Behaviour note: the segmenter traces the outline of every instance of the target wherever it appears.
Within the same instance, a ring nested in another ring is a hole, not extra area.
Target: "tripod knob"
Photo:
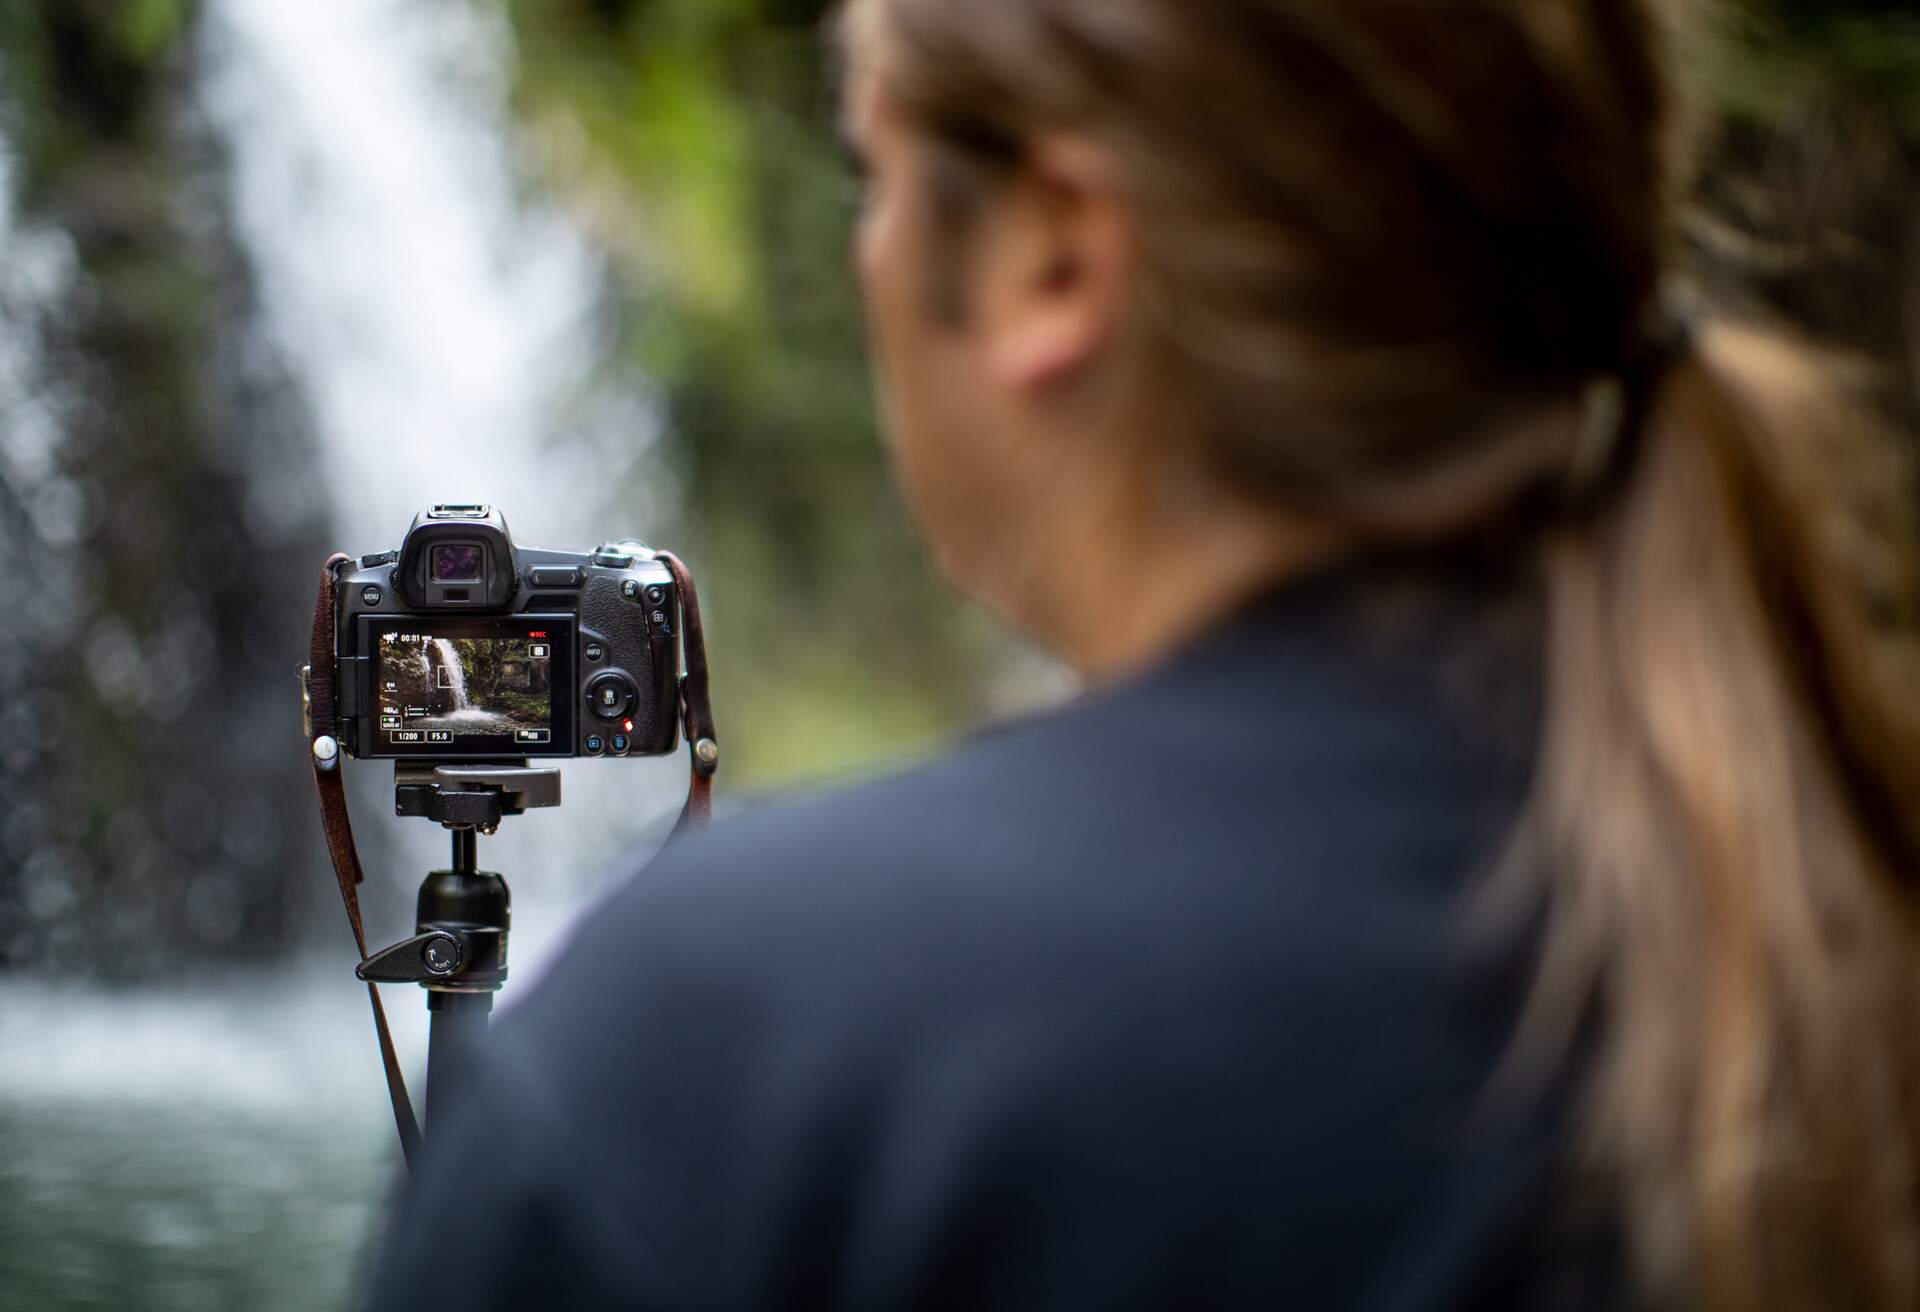
[[[438,930],[418,935],[375,953],[355,969],[357,978],[369,982],[406,983],[428,983],[458,975],[466,964],[467,952],[462,937],[449,931]]]

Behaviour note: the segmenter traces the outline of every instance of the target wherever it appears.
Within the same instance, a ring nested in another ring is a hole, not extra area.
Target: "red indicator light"
[[[631,733],[634,727],[634,722],[630,719],[623,720],[623,727],[626,732]]]

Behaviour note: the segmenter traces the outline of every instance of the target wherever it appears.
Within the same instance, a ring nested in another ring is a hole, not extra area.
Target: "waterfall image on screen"
[[[551,722],[551,646],[546,642],[519,637],[446,637],[403,633],[382,635],[380,662],[381,731],[395,744],[456,743],[462,738],[508,736],[523,742],[545,741]]]

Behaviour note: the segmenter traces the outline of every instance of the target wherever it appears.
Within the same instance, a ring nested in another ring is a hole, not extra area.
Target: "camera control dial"
[[[629,539],[618,542],[602,544],[591,555],[591,563],[596,566],[614,569],[630,569],[635,563],[654,559],[654,553],[646,544],[636,540]]]
[[[611,722],[621,720],[631,714],[638,700],[638,688],[626,674],[610,671],[593,680],[586,688],[587,702],[593,714],[599,719]]]

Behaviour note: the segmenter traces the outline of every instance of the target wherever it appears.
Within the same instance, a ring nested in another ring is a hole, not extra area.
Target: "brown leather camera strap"
[[[337,742],[331,737],[336,724],[335,653],[334,630],[336,569],[351,558],[335,554],[325,566],[314,613],[308,676],[309,713],[307,723],[310,753],[326,841],[362,963],[369,958],[357,888],[364,878],[352,832]],[[420,1147],[420,1132],[403,1077],[377,984],[367,983],[387,1086],[405,1158],[410,1168]]]
[[[337,554],[326,562],[314,614],[306,682],[308,702],[307,734],[325,838],[362,963],[369,955],[357,887],[365,879],[352,832],[334,728],[337,724],[337,690],[335,686],[335,590],[337,571],[352,558]],[[692,576],[678,557],[662,552],[659,557],[675,579],[682,601],[682,641],[685,672],[680,684],[680,714],[692,758],[689,796],[668,842],[711,820],[713,778],[718,769],[719,751],[710,700],[708,665],[697,593]],[[367,983],[386,1080],[405,1159],[412,1167],[422,1140],[377,986]]]
[[[681,683],[680,706],[683,727],[691,755],[691,775],[687,803],[669,841],[710,820],[712,807],[712,782],[718,766],[719,750],[711,705],[709,673],[702,622],[696,587],[690,572],[676,555],[662,551],[658,557],[674,577],[682,602],[682,643],[684,651],[685,673]]]

